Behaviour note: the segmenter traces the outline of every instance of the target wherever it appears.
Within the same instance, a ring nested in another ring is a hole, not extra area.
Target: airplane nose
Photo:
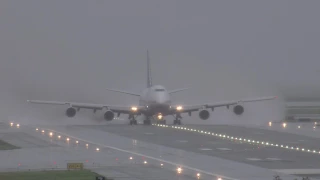
[[[164,97],[161,97],[157,99],[156,103],[159,104],[167,104],[168,103],[168,99]]]
[[[168,104],[170,100],[169,101],[169,97],[165,94],[161,94],[163,93],[159,94],[161,93],[157,94],[156,98],[155,99],[156,104],[162,104],[160,105],[167,104]]]
[[[165,99],[163,98],[158,98],[156,102],[158,104],[164,104],[165,103]]]

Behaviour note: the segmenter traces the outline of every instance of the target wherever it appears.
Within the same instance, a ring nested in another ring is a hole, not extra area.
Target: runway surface
[[[283,133],[275,131],[263,130],[252,128],[233,126],[209,126],[189,125],[184,127],[192,129],[197,129],[201,130],[200,133],[177,129],[170,127],[165,128],[159,127],[145,127],[141,126],[129,127],[124,127],[120,125],[111,125],[109,126],[87,126],[84,128],[90,128],[102,131],[109,132],[119,135],[147,142],[159,144],[165,146],[211,156],[230,160],[270,169],[305,169],[307,168],[320,169],[320,164],[318,163],[320,159],[319,149],[320,151],[319,139],[307,137],[299,135]],[[212,132],[223,135],[227,134],[234,137],[242,138],[242,141],[232,140],[228,140],[227,138],[212,136]],[[264,145],[244,142],[244,138],[264,142]],[[281,145],[291,145],[288,149],[284,148],[281,148]],[[307,153],[308,149],[312,151],[316,149],[316,153]],[[275,145],[278,144],[278,147],[274,146],[270,146],[271,142]],[[300,151],[296,151],[296,147],[300,147]],[[211,132],[210,135],[204,132]],[[294,146],[294,150],[289,149]],[[82,126],[78,126],[79,128],[83,128]]]
[[[9,151],[0,151],[0,158],[5,159],[5,163],[0,163],[0,167],[2,171],[33,168],[65,168],[67,162],[83,162],[87,168],[92,169],[99,173],[119,178],[124,177],[134,179],[196,179],[197,172],[201,174],[201,179],[216,179],[220,176],[222,179],[271,180],[274,174],[279,174],[283,180],[294,179],[294,174],[310,173],[316,179],[320,173],[320,152],[318,131],[309,125],[304,125],[298,129],[304,131],[311,131],[309,136],[299,135],[290,123],[286,128],[281,128],[281,124],[270,126],[254,127],[218,125],[209,125],[157,126],[130,126],[123,124],[111,124],[105,125],[91,125],[47,126],[22,125],[18,128],[14,125],[2,124],[0,129],[1,139],[23,148]],[[176,170],[180,166],[183,170],[182,174],[177,174]],[[54,133],[50,136],[49,132]]]
[[[68,163],[73,162],[80,163],[84,163],[84,167],[111,178],[118,179],[143,180],[156,180],[179,179],[186,180],[195,179],[196,174],[190,173],[178,174],[169,167],[161,167],[161,164],[152,163],[151,160],[139,158],[123,152],[88,143],[88,148],[83,141],[78,140],[78,143],[74,138],[70,138],[68,142],[65,136],[60,135],[60,139],[56,134],[50,136],[49,131],[42,133],[33,128],[21,125],[19,128],[1,123],[0,136],[4,140],[22,148],[13,150],[0,151],[0,156],[1,160],[0,167],[0,171],[20,171],[39,170],[62,169],[66,169]],[[99,151],[95,149],[99,147]]]

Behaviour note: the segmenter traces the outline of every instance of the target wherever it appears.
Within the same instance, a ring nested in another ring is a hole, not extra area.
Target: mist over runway
[[[319,89],[314,82],[318,72],[317,49],[318,45],[315,41],[314,34],[319,28],[312,20],[320,13],[316,9],[318,2],[282,1],[255,2],[247,1],[235,2],[231,4],[224,2],[160,1],[118,2],[114,1],[102,2],[94,1],[89,3],[83,0],[46,2],[35,0],[26,2],[2,0],[0,20],[3,24],[0,35],[1,42],[0,49],[1,59],[0,76],[1,117],[17,116],[24,117],[28,114],[33,119],[47,120],[54,116],[62,116],[64,112],[51,108],[38,109],[37,116],[32,108],[23,103],[28,99],[38,99],[113,104],[136,104],[136,98],[106,91],[105,87],[130,90],[138,92],[145,87],[145,68],[146,48],[150,52],[153,81],[171,89],[183,86],[192,88],[173,97],[179,104],[230,100],[260,96],[277,95],[317,96]],[[201,123],[221,122],[236,123],[242,122],[255,123],[283,119],[283,105],[280,100],[276,103],[266,103],[251,105],[246,105],[245,114],[239,118],[219,110],[211,115],[210,120]],[[191,118],[185,118],[186,123],[197,119],[195,115]],[[297,8],[306,9],[308,13],[298,13]],[[310,31],[302,27],[312,27]]]

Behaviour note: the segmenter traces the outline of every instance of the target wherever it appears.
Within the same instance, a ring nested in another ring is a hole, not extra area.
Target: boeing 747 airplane
[[[151,119],[156,119],[157,123],[162,124],[166,124],[164,117],[171,115],[175,117],[173,124],[180,125],[182,118],[181,113],[188,113],[190,117],[192,112],[198,112],[199,116],[202,120],[206,120],[210,118],[210,113],[208,109],[214,110],[214,108],[218,107],[222,107],[233,108],[233,112],[237,115],[243,114],[244,110],[243,103],[248,102],[262,101],[267,100],[271,100],[276,98],[276,96],[268,97],[263,97],[250,99],[230,101],[224,102],[210,103],[206,103],[197,105],[173,105],[170,99],[170,95],[188,89],[186,88],[178,89],[169,91],[165,89],[162,85],[152,85],[149,54],[147,50],[147,87],[143,90],[141,94],[130,92],[118,90],[110,89],[106,89],[108,90],[131,95],[139,97],[139,105],[135,106],[118,106],[103,104],[95,104],[71,102],[48,101],[34,100],[28,100],[28,102],[33,103],[42,104],[63,105],[67,105],[69,106],[66,111],[66,117],[74,117],[81,108],[86,109],[92,109],[94,113],[98,110],[102,110],[105,121],[112,121],[115,117],[115,113],[118,117],[122,114],[127,114],[131,126],[137,124],[136,117],[140,115],[144,115],[146,117],[142,124],[151,125]]]

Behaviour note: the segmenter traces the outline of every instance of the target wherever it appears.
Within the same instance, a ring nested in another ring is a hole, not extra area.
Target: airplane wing
[[[182,91],[189,89],[190,88],[180,88],[182,89],[177,89],[169,91],[167,92],[170,94],[171,94]]]
[[[141,96],[139,94],[126,91],[119,90],[107,88],[105,89],[109,91],[117,92],[125,94],[127,94],[135,96]]]
[[[268,100],[272,100],[277,98],[277,96],[271,96],[269,97],[263,97],[248,99],[238,100],[232,101],[228,101],[212,103],[201,104],[195,105],[191,105],[183,106],[179,105],[173,106],[174,111],[171,113],[189,113],[190,116],[191,114],[191,112],[198,111],[201,109],[205,109],[209,108],[213,110],[214,108],[219,107],[225,107],[229,108],[229,106],[237,105],[242,103],[251,102],[263,101]]]
[[[52,101],[33,100],[27,100],[27,102],[37,104],[42,104],[61,105],[68,105],[77,109],[82,109],[80,108],[87,109],[93,109],[94,111],[99,110],[106,108],[113,111],[113,112],[118,113],[129,114],[133,112],[133,111],[137,111],[143,108],[144,107],[136,106],[118,106],[102,104],[96,104],[84,103],[70,102]]]

